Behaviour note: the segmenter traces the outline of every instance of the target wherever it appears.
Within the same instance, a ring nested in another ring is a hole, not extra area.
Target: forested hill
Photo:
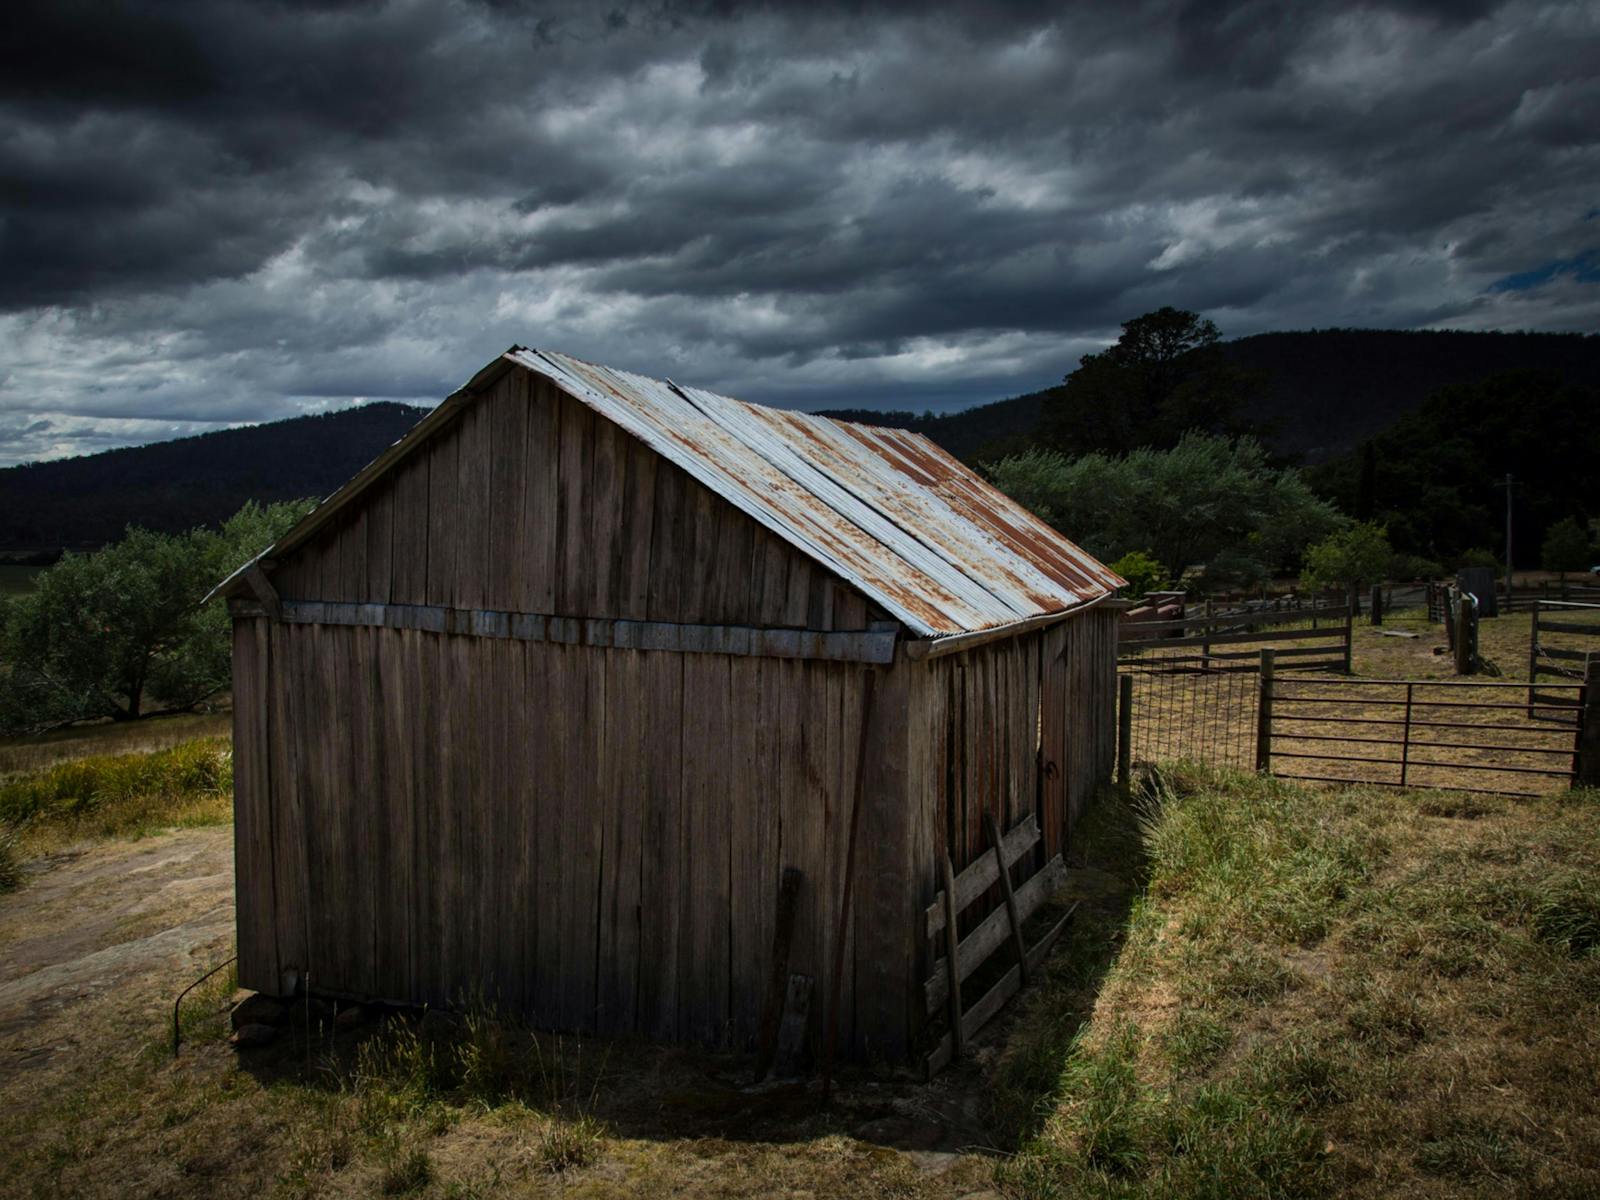
[[[1420,406],[1427,397],[1447,385],[1480,381],[1508,371],[1534,369],[1555,373],[1573,385],[1600,386],[1600,335],[1496,333],[1332,329],[1255,335],[1223,343],[1221,349],[1232,362],[1265,376],[1265,394],[1247,413],[1276,451],[1315,463],[1354,449],[1360,442]],[[947,415],[831,410],[823,415],[912,429],[926,435],[967,461],[998,457],[1029,442],[1051,390],[1044,390]]]
[[[1600,337],[1575,334],[1497,333],[1333,329],[1256,335],[1223,344],[1223,352],[1238,365],[1264,373],[1268,394],[1248,414],[1268,429],[1274,449],[1315,462],[1355,449],[1359,443],[1417,408],[1432,394],[1449,385],[1475,383],[1510,371],[1537,370],[1557,375],[1567,383],[1584,387],[1600,387]]]
[[[324,496],[336,489],[411,428],[426,410],[382,401],[329,414],[307,416],[64,460],[0,469],[0,553],[94,547],[119,537],[129,523],[170,532],[219,523],[250,500],[262,502]]]

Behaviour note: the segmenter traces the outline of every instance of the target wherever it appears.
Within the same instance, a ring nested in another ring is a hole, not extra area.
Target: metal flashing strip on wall
[[[837,632],[568,617],[439,606],[282,600],[281,619],[288,624],[317,624],[417,630],[433,633],[614,648],[882,664],[895,661],[896,630]],[[235,599],[229,607],[236,619],[268,615],[264,605]]]

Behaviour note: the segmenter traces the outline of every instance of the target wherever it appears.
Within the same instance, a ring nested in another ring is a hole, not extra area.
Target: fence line
[[[1587,682],[1548,685],[1572,694],[1561,707],[1578,718],[1557,726],[1529,723],[1538,711],[1520,696],[1528,685],[1517,683],[1286,677],[1274,673],[1270,650],[1265,652],[1259,679],[1256,768],[1285,778],[1311,781],[1447,788],[1454,791],[1530,796],[1544,793],[1525,790],[1532,777],[1570,785],[1600,783],[1600,662],[1590,666]],[[1461,776],[1488,786],[1468,786],[1456,781]]]

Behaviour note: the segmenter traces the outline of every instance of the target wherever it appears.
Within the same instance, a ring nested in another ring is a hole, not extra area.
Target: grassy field
[[[1568,794],[1532,803],[1358,789],[1322,793],[1193,767],[1160,771],[1139,816],[1143,882],[1125,924],[1101,931],[1111,964],[1091,991],[1059,967],[1017,1020],[998,1073],[1024,1098],[1043,1090],[1019,1152],[998,1169],[1007,1191],[1029,1196],[1593,1196],[1600,1190],[1600,886],[1600,793]]]
[[[24,594],[32,590],[34,586],[34,580],[45,567],[10,563],[0,563],[0,597]]]
[[[78,757],[47,767],[0,779],[0,829],[11,831],[3,854],[23,860],[88,839],[141,836],[163,829],[223,824],[232,820],[232,751],[230,739],[215,737],[190,741],[162,750]]]
[[[1009,1196],[1589,1196],[1600,1182],[1600,795],[1573,793],[1530,802],[1358,789],[1318,791],[1195,767],[1166,766],[1131,808],[1108,796],[1082,822],[1069,885],[1081,913],[1039,980],[986,1032],[973,1053],[930,1085],[885,1071],[848,1074],[829,1107],[812,1085],[751,1091],[740,1060],[647,1045],[538,1035],[478,1004],[460,1019],[391,1013],[346,1028],[329,1009],[298,1009],[275,1044],[246,1051],[225,1043],[232,982],[224,973],[186,1004],[184,1056],[174,1061],[165,1042],[171,997],[196,968],[154,976],[146,993],[115,998],[122,1020],[26,1076],[1,1063],[0,1145],[8,1147],[0,1196],[760,1196],[957,1197],[990,1188]],[[197,743],[152,765],[145,795],[166,795],[178,818],[218,790],[215,743]],[[60,768],[11,784],[4,803],[45,814],[72,803]]]
[[[142,753],[171,748],[196,739],[231,737],[231,714],[226,693],[209,703],[215,711],[161,715],[130,722],[105,721],[71,726],[40,735],[24,737],[0,738],[0,780],[83,758]]]

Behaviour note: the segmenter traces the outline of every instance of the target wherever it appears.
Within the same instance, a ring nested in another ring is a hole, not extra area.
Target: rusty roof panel
[[[771,409],[549,352],[516,349],[505,358],[543,376],[626,430],[865,594],[921,635],[936,637],[986,630],[1066,610],[1103,597],[1123,582],[1115,574],[920,435]]]

